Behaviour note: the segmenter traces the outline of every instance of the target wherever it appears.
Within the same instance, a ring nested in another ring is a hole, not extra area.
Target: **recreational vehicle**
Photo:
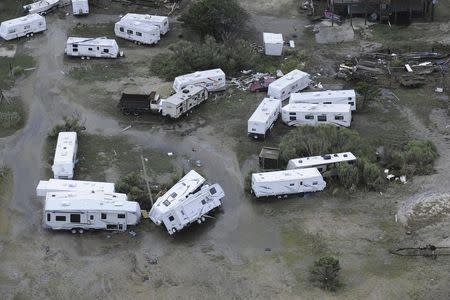
[[[296,93],[292,93],[290,96],[289,103],[298,103],[321,104],[349,104],[352,111],[356,111],[356,94],[354,90],[327,90],[329,91],[310,92]]]
[[[270,33],[265,33],[264,31],[263,36],[263,40],[265,49],[265,53],[266,55],[277,56],[281,56],[283,48],[284,43],[282,34]]]
[[[268,90],[268,95],[271,97],[283,100],[288,99],[291,93],[295,93],[304,89],[307,88],[311,80],[309,74],[296,69],[278,79],[270,84]]]
[[[127,230],[127,226],[139,224],[141,214],[140,205],[136,202],[127,200],[126,194],[112,193],[97,193],[75,192],[53,192],[46,195],[44,211],[44,224],[48,227],[55,230],[70,230],[74,233],[77,231],[81,233],[85,230],[94,229],[116,230],[123,231]]]
[[[301,194],[309,192],[314,192],[321,191],[326,187],[326,183],[317,168],[306,168],[304,169],[300,169],[279,171],[259,173],[252,174],[252,191],[256,197],[281,196],[285,196],[291,194]]]
[[[123,55],[119,50],[117,43],[114,39],[108,39],[104,37],[96,38],[69,37],[66,43],[65,53],[69,56],[77,56],[83,58],[97,57],[98,58],[116,58]]]
[[[160,16],[154,15],[142,14],[128,13],[121,19],[137,21],[158,27],[161,35],[165,35],[169,30],[169,21],[168,17],[164,16]]]
[[[156,218],[157,222],[154,221],[157,225],[164,224],[169,234],[173,234],[194,222],[201,223],[206,220],[205,215],[222,204],[222,200],[225,196],[224,192],[219,184],[208,185],[204,184],[198,192],[191,194],[185,198],[176,198],[176,200],[170,201],[165,201],[157,205],[152,207],[152,218]]]
[[[185,88],[179,92],[171,96],[166,99],[161,100],[161,112],[162,116],[168,116],[172,118],[177,118],[186,113],[192,109],[208,99],[208,92],[206,88],[200,86],[190,85]]]
[[[132,41],[138,44],[144,44],[146,45],[157,44],[160,39],[160,31],[158,27],[150,24],[130,19],[123,18],[114,25],[114,31],[116,36]]]
[[[29,4],[24,6],[23,7],[24,13],[29,14],[39,14],[44,15],[49,12],[57,8],[58,4],[59,4],[59,0],[41,0]]]
[[[85,15],[89,14],[89,5],[88,0],[72,0],[72,6],[73,14],[74,16]]]
[[[10,40],[18,38],[25,36],[29,37],[36,33],[42,32],[46,30],[46,22],[45,18],[37,14],[32,14],[26,16],[2,22],[0,25],[0,37],[6,40]]]
[[[220,69],[214,69],[212,70],[200,71],[176,77],[174,81],[173,88],[178,93],[189,85],[198,85],[206,88],[210,92],[225,90],[226,81],[225,77],[225,73]]]
[[[77,149],[77,136],[76,132],[59,132],[58,136],[56,148],[52,170],[54,174],[54,179],[72,179],[75,165],[76,161]]]
[[[327,166],[337,163],[344,162],[351,162],[356,161],[356,157],[350,152],[344,152],[342,153],[328,154],[320,156],[316,156],[299,158],[289,160],[287,167],[288,170],[295,169],[314,168],[312,167],[318,168],[319,172],[323,173],[327,170]]]
[[[308,125],[329,124],[337,125],[347,127],[351,126],[351,109],[349,104],[314,104],[296,103],[294,104],[288,104],[282,108],[282,118],[283,122],[290,126]]]
[[[259,138],[264,138],[267,132],[272,129],[274,123],[278,118],[281,111],[281,100],[272,98],[264,98],[263,100],[249,119],[248,122],[248,135],[256,139]]]
[[[46,196],[47,193],[60,192],[85,192],[89,193],[93,192],[108,193],[115,193],[115,183],[102,182],[82,181],[72,180],[50,179],[47,181],[41,180],[38,185],[36,189],[37,196],[41,197]]]

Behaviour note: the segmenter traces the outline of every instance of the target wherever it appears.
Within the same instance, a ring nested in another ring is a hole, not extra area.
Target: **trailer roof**
[[[290,96],[290,102],[313,101],[318,99],[325,100],[330,99],[330,100],[338,98],[346,97],[346,98],[350,97],[355,98],[356,95],[355,90],[326,90],[328,91],[308,92],[296,93],[292,93]]]
[[[127,13],[126,15],[122,17],[122,20],[127,19],[134,20],[138,20],[142,22],[157,23],[161,23],[169,19],[168,18],[167,16],[162,16],[145,14]]]
[[[119,193],[97,193],[75,192],[53,192],[47,194],[45,202],[45,211],[87,211],[92,210],[125,212],[135,212],[140,210],[139,203],[132,201],[127,201],[127,195]]]
[[[202,91],[202,90],[206,90],[204,87],[192,85],[188,85],[187,87],[163,100],[162,101],[173,104],[173,105],[177,105],[183,102],[194,95]]]
[[[284,43],[283,39],[283,35],[280,33],[268,33],[265,32],[264,31],[263,36],[264,43],[277,44],[282,44]]]
[[[288,165],[296,168],[304,168],[317,166],[336,163],[340,162],[351,161],[356,160],[356,157],[350,152],[342,152],[344,153],[326,154],[328,155],[306,157],[298,158],[289,160]]]
[[[275,87],[281,89],[289,85],[293,82],[300,79],[305,78],[309,79],[310,75],[309,74],[304,72],[297,69],[294,69],[294,70],[288,73],[270,84],[270,86]]]
[[[91,37],[69,37],[67,40],[67,44],[82,44],[86,45],[105,46],[113,46],[117,45],[117,42],[113,39],[109,39],[105,37],[89,38]]]
[[[192,80],[196,80],[204,78],[206,79],[210,77],[214,77],[218,76],[225,77],[225,73],[219,68],[215,69],[200,71],[179,76],[177,76],[174,80],[180,83],[191,82]]]
[[[47,181],[41,180],[38,185],[36,189],[38,196],[45,196],[48,191],[82,191],[89,192],[96,191],[94,192],[114,193],[115,189],[115,183],[101,182],[86,181],[68,180],[54,179],[50,179]]]
[[[20,25],[24,23],[33,21],[38,20],[44,20],[46,19],[42,16],[38,14],[31,14],[29,15],[1,22],[1,25],[8,26]]]
[[[300,180],[319,177],[322,177],[321,173],[319,172],[317,168],[307,168],[303,169],[298,169],[278,171],[258,173],[252,173],[252,179],[258,182],[264,182],[283,181]]]
[[[307,112],[316,113],[351,113],[351,106],[348,104],[320,104],[298,103],[290,103],[285,106],[282,109],[287,112],[302,112],[309,113]]]
[[[72,162],[72,161],[75,151],[77,136],[76,132],[59,132],[58,137],[55,154],[54,159],[54,164],[61,163],[67,163]]]
[[[158,32],[159,34],[160,28],[156,26],[147,22],[144,22],[140,20],[134,19],[125,19],[123,18],[116,23],[116,24],[120,26],[125,26],[132,27],[143,32]]]
[[[264,123],[269,119],[272,114],[278,110],[281,105],[281,100],[273,98],[264,98],[257,108],[251,116],[248,121],[249,122],[264,122]]]

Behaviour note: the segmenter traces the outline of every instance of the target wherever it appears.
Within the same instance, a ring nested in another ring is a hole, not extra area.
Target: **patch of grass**
[[[22,101],[18,99],[7,99],[11,102],[5,102],[7,101],[0,102],[0,138],[3,137],[8,136],[12,134],[23,127],[25,123],[26,114],[23,105]]]
[[[24,54],[16,54],[13,58],[5,57],[0,57],[0,89],[6,89],[12,86],[16,77],[20,76],[24,72],[17,72],[18,70],[22,70],[33,67],[35,63],[32,57],[28,55]]]
[[[22,16],[23,10],[22,6],[18,1],[14,0],[2,0],[0,3],[0,21],[1,21],[17,17]]]
[[[128,76],[132,77],[134,75],[129,72],[131,67],[129,65],[115,61],[113,62],[106,60],[90,60],[89,63],[83,64],[84,63],[71,67],[68,75],[74,79],[85,82],[102,81],[117,80]],[[71,60],[78,59],[80,58],[67,58]]]
[[[10,220],[9,213],[8,215],[9,204],[12,197],[13,179],[13,175],[10,169],[4,166],[0,166],[0,235],[3,235],[9,232],[9,224],[8,220]]]
[[[84,24],[78,23],[70,32],[69,36],[95,37],[107,37],[112,38],[115,36],[114,29],[114,23],[96,24]]]

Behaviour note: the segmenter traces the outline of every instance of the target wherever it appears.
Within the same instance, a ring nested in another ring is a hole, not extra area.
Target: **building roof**
[[[82,44],[86,45],[103,46],[117,46],[117,42],[113,39],[109,39],[105,37],[92,38],[86,37],[69,37],[67,40],[67,44]]]
[[[263,147],[260,152],[259,157],[265,158],[268,159],[272,159],[279,160],[280,150],[279,148],[269,147]]]
[[[59,132],[58,137],[55,154],[54,159],[54,164],[72,163],[73,157],[75,153],[76,148],[77,136],[76,132]]]
[[[300,102],[305,101],[305,102],[317,100],[331,100],[339,98],[339,99],[343,98],[347,98],[350,97],[355,98],[356,96],[355,90],[329,90],[325,91],[313,92],[291,93],[289,102],[291,103],[296,102]]]
[[[294,180],[300,180],[318,177],[322,177],[321,173],[319,172],[317,168],[307,168],[303,169],[298,169],[278,171],[258,173],[252,173],[252,180],[259,182],[287,181]]]
[[[281,100],[273,98],[264,98],[257,108],[251,116],[248,121],[249,122],[265,122],[269,119],[272,114],[278,111],[281,105]]]
[[[97,193],[75,192],[53,192],[47,194],[45,202],[45,211],[90,211],[95,210],[106,211],[129,212],[136,212],[140,211],[140,207],[138,203],[133,201],[127,201],[127,195],[119,193]]]
[[[351,113],[351,106],[348,104],[320,104],[298,103],[290,103],[285,106],[281,109],[285,112],[303,112],[308,113],[306,112],[317,113]]]
[[[161,23],[169,19],[168,18],[167,16],[163,16],[144,14],[128,13],[124,16],[123,16],[121,20],[127,20],[125,19],[133,20],[137,20],[143,22],[147,22],[148,24],[157,23]]]
[[[218,76],[225,77],[225,73],[219,68],[215,69],[200,71],[179,76],[178,75],[175,79],[178,83],[193,82],[191,81],[206,79],[210,77],[216,77]]]
[[[270,84],[271,87],[275,87],[281,89],[300,79],[308,79],[308,81],[310,76],[309,74],[299,70],[295,69],[294,70],[288,73]]]
[[[264,43],[277,44],[282,44],[284,43],[282,34],[280,33],[268,33],[264,32],[263,35],[263,37]]]
[[[93,191],[97,192],[110,193],[115,193],[115,183],[101,182],[86,181],[68,180],[54,179],[50,179],[47,181],[41,180],[38,185],[36,189],[38,196],[45,196],[47,192],[58,191],[65,191],[69,192],[78,191],[92,192]]]
[[[342,152],[344,153],[329,154],[321,156],[315,156],[299,158],[289,160],[288,165],[288,169],[299,168],[305,168],[335,163],[349,161],[353,161],[357,158],[350,152]]]
[[[177,105],[184,102],[185,101],[191,97],[204,90],[206,90],[204,87],[192,85],[188,85],[187,87],[180,91],[167,98],[162,100],[164,102],[170,103],[176,106]]]
[[[20,24],[31,22],[35,20],[44,20],[45,22],[45,18],[42,16],[38,14],[31,14],[29,15],[1,22],[1,25],[3,26],[7,26],[22,25]]]

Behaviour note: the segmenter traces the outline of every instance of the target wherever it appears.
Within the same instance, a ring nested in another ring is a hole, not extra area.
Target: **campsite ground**
[[[39,298],[113,298],[161,299],[187,298],[348,299],[374,298],[379,299],[444,299],[449,297],[450,259],[406,258],[389,255],[389,249],[401,246],[421,246],[429,243],[450,246],[448,196],[444,197],[442,211],[422,210],[429,193],[448,193],[450,170],[447,105],[449,96],[434,94],[435,82],[430,82],[418,90],[404,90],[395,85],[384,87],[382,96],[355,114],[352,126],[374,145],[402,143],[410,137],[429,138],[437,145],[440,154],[434,175],[410,179],[406,185],[391,184],[383,193],[358,192],[349,196],[337,189],[301,198],[256,201],[243,192],[244,178],[250,170],[257,168],[257,155],[263,145],[277,145],[280,137],[290,129],[278,123],[268,140],[256,142],[246,138],[246,120],[263,96],[233,89],[213,96],[193,113],[179,121],[169,121],[154,115],[131,117],[121,115],[116,108],[122,90],[143,92],[156,89],[163,95],[170,93],[171,83],[150,75],[149,62],[156,54],[168,51],[167,46],[179,39],[179,34],[188,35],[179,24],[156,47],[139,47],[131,43],[119,41],[126,54],[124,59],[83,61],[64,57],[64,43],[69,33],[89,32],[101,35],[113,35],[110,26],[121,6],[106,9],[95,8],[95,14],[79,20],[60,12],[49,15],[47,33],[19,41],[18,55],[32,55],[37,69],[15,81],[15,85],[7,90],[7,94],[24,102],[28,117],[23,128],[11,135],[0,139],[0,162],[9,166],[11,171],[0,183],[0,291],[4,299]],[[141,166],[141,152],[156,181],[167,180],[201,160],[199,171],[212,182],[220,182],[227,194],[222,212],[202,226],[193,226],[172,237],[146,219],[134,229],[136,237],[127,233],[91,232],[81,235],[49,231],[41,226],[43,200],[35,197],[34,189],[38,181],[49,177],[47,134],[66,115],[78,114],[84,120],[88,135],[80,147],[81,160],[76,176],[81,179],[114,180]],[[303,27],[310,23],[291,0],[275,1],[241,1],[251,14],[256,33],[273,23],[307,52],[306,70],[316,76],[316,81],[348,87],[348,83],[331,78],[337,66],[348,53],[356,53],[363,44],[385,42],[376,29],[373,38],[363,39],[358,35],[356,42],[331,46],[314,44],[314,35]],[[343,288],[336,293],[327,293],[310,285],[307,272],[313,261],[323,254],[335,254],[341,262]],[[448,38],[447,22],[423,25],[440,33],[436,39]],[[404,39],[418,30],[416,25],[394,33],[392,39]],[[415,202],[422,211],[419,222],[407,218]],[[16,2],[8,0],[6,9],[14,15]],[[395,223],[395,214],[408,221]],[[450,13],[439,11],[440,16]]]

